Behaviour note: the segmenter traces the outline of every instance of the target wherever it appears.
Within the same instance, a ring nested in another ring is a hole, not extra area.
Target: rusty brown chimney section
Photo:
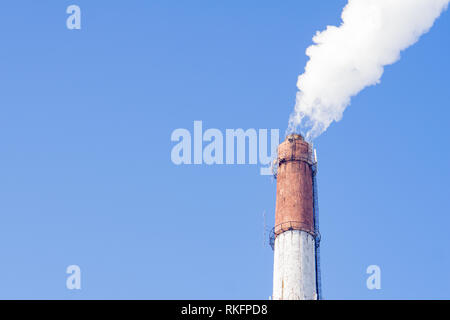
[[[310,145],[305,141],[301,135],[293,134],[288,136],[284,142],[279,145],[278,151],[277,190],[276,203],[275,230],[275,236],[289,229],[302,230],[314,234],[313,192],[312,171],[310,164],[312,159]]]

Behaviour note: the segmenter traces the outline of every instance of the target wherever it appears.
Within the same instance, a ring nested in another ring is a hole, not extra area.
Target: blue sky
[[[204,128],[279,128],[283,134],[294,105],[297,76],[302,72],[307,59],[304,53],[316,31],[340,22],[340,13],[346,1],[175,1],[19,1],[1,3],[0,102],[0,298],[67,299],[267,299],[272,293],[273,252],[264,241],[264,211],[269,226],[273,224],[276,184],[270,177],[259,175],[258,165],[174,165],[171,160],[171,133],[178,128],[192,129],[194,120],[202,120]],[[334,124],[316,142],[319,160],[319,188],[323,295],[328,299],[450,298],[449,210],[449,92],[450,16],[446,11],[421,41],[403,53],[400,62],[386,68],[381,84],[365,90],[353,100],[342,121]],[[66,266],[78,264],[82,271],[82,291],[66,290]],[[75,3],[82,9],[82,30],[67,30],[65,9]],[[381,266],[382,290],[366,289],[366,267],[373,264]]]

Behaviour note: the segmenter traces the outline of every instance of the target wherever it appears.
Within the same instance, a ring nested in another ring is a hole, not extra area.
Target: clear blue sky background
[[[279,128],[283,134],[294,104],[297,76],[302,72],[307,59],[304,53],[314,33],[329,24],[338,24],[345,1],[174,1],[162,0],[142,1],[19,1],[0,3],[0,218],[0,298],[79,299],[105,298],[168,299],[266,299],[271,295],[273,254],[267,243],[264,247],[263,212],[267,213],[267,225],[273,225],[276,185],[270,177],[260,176],[258,165],[210,166],[175,166],[170,160],[172,130],[180,127],[192,130],[193,120],[202,120],[205,128]],[[446,11],[427,35],[403,54],[400,62],[387,68],[380,85],[369,88],[356,97],[342,119],[316,141],[319,159],[319,196],[321,217],[323,293],[329,299],[450,298],[450,264],[449,129],[450,15]],[[67,265],[78,264],[82,270],[82,291],[68,291],[65,286]],[[77,3],[82,9],[82,31],[66,30],[66,7]],[[372,292],[366,288],[366,268],[373,263],[382,269],[382,290]]]

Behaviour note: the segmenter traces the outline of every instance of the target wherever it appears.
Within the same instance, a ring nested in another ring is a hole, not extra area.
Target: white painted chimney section
[[[317,300],[315,255],[315,242],[314,238],[310,233],[299,230],[290,230],[282,233],[276,237],[274,247],[274,261],[273,300]]]

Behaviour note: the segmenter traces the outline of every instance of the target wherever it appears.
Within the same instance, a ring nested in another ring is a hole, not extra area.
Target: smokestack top
[[[290,134],[286,136],[286,140],[290,141],[291,142],[293,140],[299,140],[304,141],[304,137],[302,135],[294,133],[295,134]]]
[[[278,163],[279,165],[287,161],[303,161],[307,163],[311,164],[313,159],[311,150],[311,146],[308,142],[304,140],[303,136],[299,134],[290,134],[286,136],[286,139],[278,147]]]

